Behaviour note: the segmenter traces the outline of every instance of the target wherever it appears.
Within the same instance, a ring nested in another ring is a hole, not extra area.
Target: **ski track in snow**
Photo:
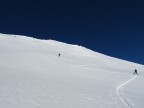
[[[137,75],[133,76],[132,78],[125,82],[119,85],[116,89],[116,94],[120,99],[126,107],[127,108],[133,108],[127,101],[120,93],[120,89],[121,89],[126,85],[134,80],[137,76]],[[83,65],[81,66],[85,66],[80,69],[93,70],[97,70],[95,69],[83,68],[88,65]],[[76,66],[72,66],[70,67],[76,68],[80,68],[80,66],[78,65]],[[103,71],[106,72],[110,72],[108,71]],[[99,70],[97,71],[101,71],[103,70]]]
[[[126,85],[134,80],[137,76],[136,74],[134,77],[133,77],[129,80],[123,83],[116,88],[116,93],[120,99],[126,107],[127,108],[133,108],[122,95],[121,96],[120,89],[121,89]]]

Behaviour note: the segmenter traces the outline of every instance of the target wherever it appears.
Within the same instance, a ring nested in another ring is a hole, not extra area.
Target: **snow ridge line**
[[[123,83],[116,88],[116,93],[120,99],[126,107],[127,108],[133,108],[127,101],[120,93],[120,89],[121,89],[127,84],[134,80],[137,76],[136,74],[134,77],[133,77],[129,80]]]

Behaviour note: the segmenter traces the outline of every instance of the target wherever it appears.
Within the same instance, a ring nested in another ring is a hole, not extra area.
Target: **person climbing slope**
[[[134,75],[138,75],[137,69],[134,70]]]
[[[61,55],[59,52],[58,56],[60,57]]]

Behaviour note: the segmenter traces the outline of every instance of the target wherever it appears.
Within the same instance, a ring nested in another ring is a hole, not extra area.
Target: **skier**
[[[136,68],[134,71],[134,75],[138,75],[137,70]]]
[[[61,55],[59,52],[58,56],[60,57]]]

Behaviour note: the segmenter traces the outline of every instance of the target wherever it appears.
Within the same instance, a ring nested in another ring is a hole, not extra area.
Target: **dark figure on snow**
[[[136,68],[134,71],[134,75],[138,75],[137,70]]]
[[[59,52],[58,56],[60,57],[61,55]]]

